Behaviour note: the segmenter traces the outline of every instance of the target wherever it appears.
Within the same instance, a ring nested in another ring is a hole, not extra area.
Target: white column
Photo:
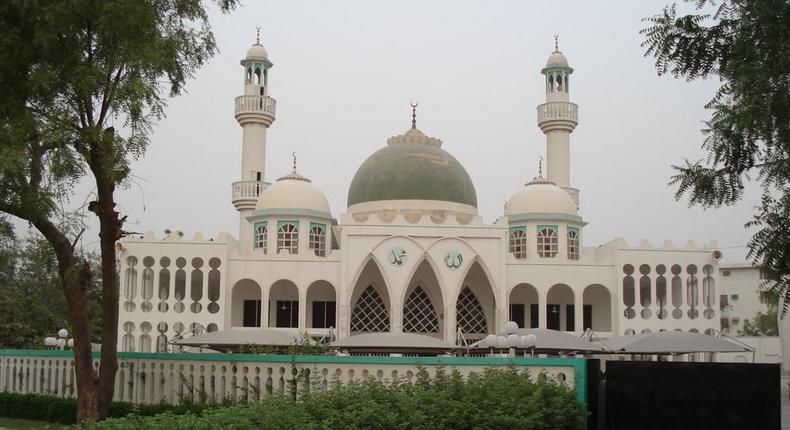
[[[546,132],[547,145],[546,149],[547,159],[547,179],[553,182],[560,187],[569,187],[570,155],[570,134],[568,131],[559,129]]]

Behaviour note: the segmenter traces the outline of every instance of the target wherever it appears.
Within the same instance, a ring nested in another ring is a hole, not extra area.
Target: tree
[[[43,348],[43,337],[54,335],[60,328],[69,327],[68,307],[64,296],[60,289],[57,260],[50,244],[40,235],[33,231],[22,239],[17,239],[12,236],[7,240],[3,240],[4,234],[0,234],[0,301],[0,347],[9,348]],[[94,271],[88,294],[89,298],[87,313],[91,326],[92,342],[98,342],[101,329],[101,309],[99,305],[101,290],[100,276],[95,271],[98,266],[98,257],[93,253],[87,253],[85,257]]]
[[[58,261],[58,275],[66,298],[75,345],[74,349],[78,399],[77,422],[101,420],[111,404],[117,367],[118,283],[115,242],[124,236],[123,226],[125,219],[116,209],[115,190],[130,179],[130,162],[144,153],[152,124],[163,116],[167,98],[182,94],[185,82],[217,51],[203,0],[78,0],[64,1],[8,0],[0,5],[0,137],[2,144],[0,170],[0,211],[29,221],[52,246]],[[98,218],[102,294],[101,361],[98,373],[94,370],[90,348],[90,325],[85,312],[90,300],[88,292],[92,282],[90,264],[74,250],[80,233],[70,236],[58,224],[57,200],[69,195],[73,183],[89,177],[95,188],[93,199],[86,207]],[[222,13],[235,8],[236,0],[216,0]]]
[[[777,308],[774,307],[765,312],[758,312],[752,320],[746,319],[744,322],[742,330],[739,331],[739,336],[779,336],[778,329]]]
[[[721,86],[706,107],[712,112],[703,131],[705,137],[702,146],[708,154],[705,160],[689,161],[673,167],[677,173],[671,179],[670,185],[677,185],[676,199],[688,194],[690,205],[699,205],[706,208],[737,204],[743,196],[745,181],[756,180],[762,188],[761,204],[746,226],[758,229],[748,244],[748,257],[761,266],[770,288],[784,298],[783,314],[790,303],[790,42],[790,3],[782,0],[694,0],[697,13],[678,17],[675,4],[665,8],[663,13],[643,20],[649,25],[640,32],[645,38],[646,56],[654,56],[659,76],[670,72],[674,77],[692,80],[716,77],[721,81]]]

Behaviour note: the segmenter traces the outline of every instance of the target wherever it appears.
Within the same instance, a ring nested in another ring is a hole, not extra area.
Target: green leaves
[[[762,202],[754,219],[745,225],[759,229],[748,244],[750,259],[762,266],[772,289],[785,298],[784,312],[790,299],[790,205],[790,59],[790,2],[774,0],[724,0],[720,2],[698,0],[695,5],[698,11],[705,9],[712,12],[678,17],[675,5],[665,8],[663,13],[643,20],[649,25],[639,32],[646,38],[641,45],[647,49],[645,55],[655,57],[658,74],[667,73],[690,80],[716,76],[723,84],[706,107],[712,112],[703,132],[705,139],[702,146],[708,153],[706,161],[686,161],[685,165],[673,166],[677,173],[671,178],[670,185],[677,186],[676,199],[688,195],[690,205],[717,207],[739,203],[743,195],[745,181],[757,180],[763,188]]]

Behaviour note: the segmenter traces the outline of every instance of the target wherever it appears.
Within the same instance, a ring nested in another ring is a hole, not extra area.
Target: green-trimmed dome
[[[348,206],[366,202],[393,200],[427,200],[453,202],[477,207],[477,200],[474,185],[467,172],[457,159],[440,147],[442,141],[427,137],[416,129],[411,129],[406,134],[389,139],[388,145],[371,155],[358,169],[350,185],[347,202]]]

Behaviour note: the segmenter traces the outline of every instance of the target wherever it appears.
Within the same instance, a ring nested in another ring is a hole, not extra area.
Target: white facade
[[[558,49],[552,53],[544,70],[547,100],[537,108],[537,123],[547,136],[546,179],[541,172],[510,199],[500,219],[489,225],[477,213],[475,187],[459,162],[442,148],[442,142],[419,131],[414,120],[410,131],[392,138],[360,167],[350,187],[347,211],[334,218],[318,185],[294,171],[270,184],[264,181],[266,130],[274,122],[276,101],[269,96],[268,74],[272,66],[265,49],[257,42],[241,63],[245,69],[243,95],[236,98],[235,115],[244,131],[240,181],[232,184],[232,201],[240,215],[238,240],[224,233],[211,238],[199,235],[189,240],[172,235],[157,237],[154,233],[124,239],[121,245],[121,290],[119,344],[122,351],[152,351],[165,348],[167,340],[198,326],[214,331],[232,327],[283,327],[322,337],[333,327],[338,337],[381,331],[425,333],[455,343],[459,329],[467,340],[499,332],[508,320],[517,321],[520,326],[558,329],[579,333],[589,328],[602,337],[659,330],[710,331],[720,329],[719,288],[720,278],[715,243],[652,246],[644,240],[635,247],[618,238],[599,246],[582,246],[584,221],[580,214],[579,190],[570,186],[570,136],[578,122],[578,106],[569,101],[569,78],[573,70]]]
[[[766,288],[761,286],[765,281],[759,268],[755,267],[749,263],[723,263],[720,265],[721,287],[720,294],[721,324],[723,334],[736,335],[743,329],[745,321],[753,319],[760,312],[766,313],[770,308],[766,299]]]

